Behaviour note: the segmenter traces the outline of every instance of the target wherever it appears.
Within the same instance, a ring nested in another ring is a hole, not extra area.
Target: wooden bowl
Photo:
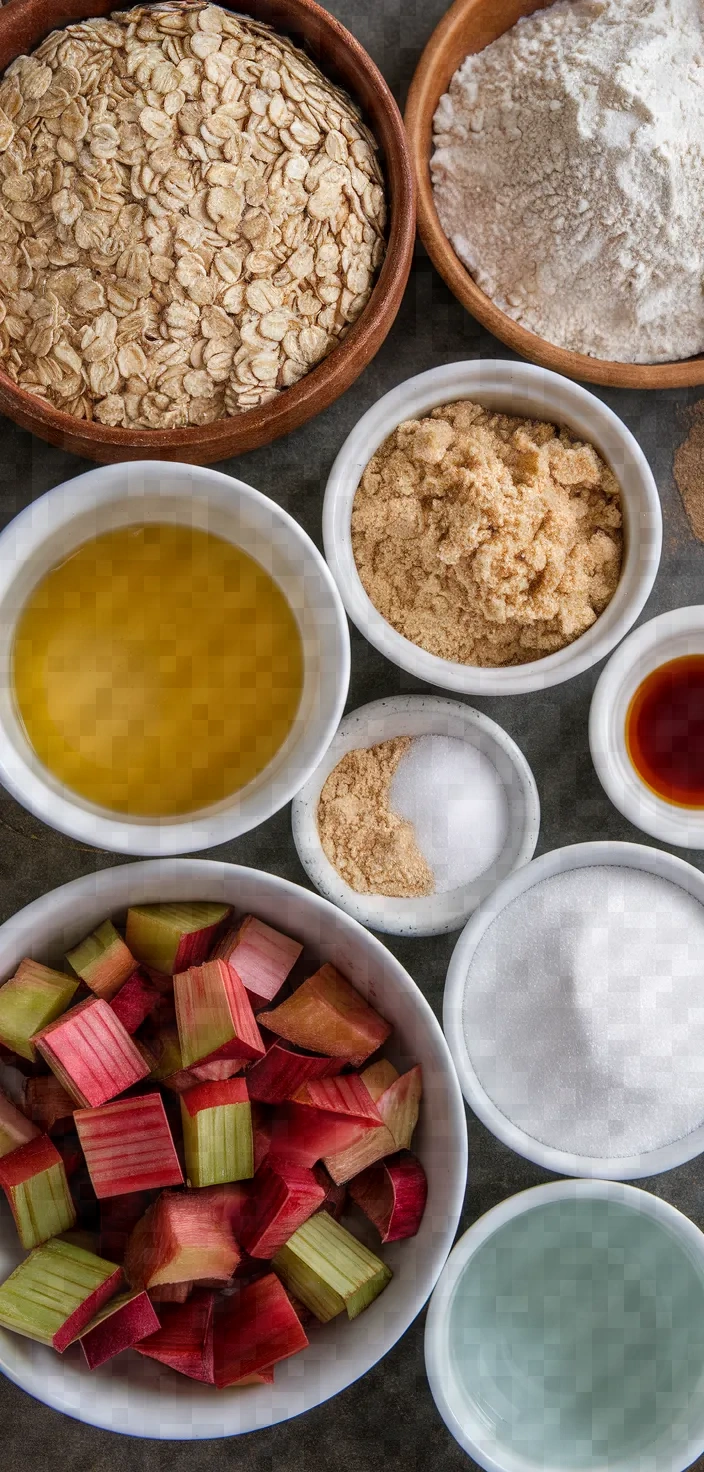
[[[330,405],[347,390],[379,350],[397,315],[411,266],[415,234],[415,185],[403,123],[391,92],[366,51],[340,23],[313,0],[238,0],[228,8],[269,24],[306,49],[323,71],[347,90],[359,104],[380,146],[389,206],[389,227],[386,257],[368,305],[340,345],[310,373],[270,403],[208,425],[165,430],[114,428],[75,418],[21,389],[0,369],[0,412],[49,442],[101,463],[150,458],[207,464],[249,451],[290,432]],[[49,32],[71,22],[125,8],[115,0],[10,0],[0,8],[0,74],[16,56],[31,51]]]
[[[508,347],[530,360],[569,377],[610,386],[646,389],[670,388],[704,383],[704,356],[660,364],[634,364],[609,361],[557,347],[523,327],[507,315],[480,289],[456,254],[442,228],[434,203],[429,164],[432,146],[432,132],[434,113],[454,73],[467,55],[477,53],[515,24],[518,19],[548,6],[553,0],[455,0],[428,42],[415,73],[407,101],[405,121],[418,190],[418,224],[421,238],[437,270],[463,306]]]

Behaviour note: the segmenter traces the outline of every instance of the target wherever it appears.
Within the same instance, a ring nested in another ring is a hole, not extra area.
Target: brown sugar
[[[688,436],[675,453],[674,474],[693,533],[700,540],[704,541],[704,398],[695,404],[689,412],[690,427]]]
[[[369,461],[355,498],[352,516],[352,544],[359,575],[371,601],[393,627],[413,643],[446,660],[485,667],[522,664],[561,649],[587,630],[609,603],[618,585],[622,558],[620,489],[614,474],[592,447],[552,424],[495,414],[468,400],[435,409],[428,418],[402,422]]]
[[[317,816],[320,839],[327,858],[350,887],[360,893],[412,898],[431,894],[434,889],[434,877],[417,844],[412,824],[394,813],[388,804],[392,778],[401,759],[410,746],[411,737],[398,737],[372,747],[355,749],[347,753],[329,775],[321,791]]]

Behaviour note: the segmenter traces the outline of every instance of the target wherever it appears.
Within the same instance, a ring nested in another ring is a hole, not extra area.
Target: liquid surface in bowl
[[[704,808],[704,655],[693,654],[671,660],[651,672],[641,684],[632,699],[626,716],[626,741],[629,757],[639,776],[656,795],[675,805],[692,808]]]
[[[704,1361],[704,1281],[682,1246],[665,1226],[618,1202],[582,1199],[540,1205],[503,1226],[472,1257],[458,1285],[450,1311],[449,1346],[456,1389],[482,1423],[495,1429],[499,1440],[541,1472],[564,1472],[570,1468],[607,1468],[650,1447],[678,1420],[685,1435],[688,1414],[701,1416]]]
[[[110,810],[137,816],[168,817],[191,812],[230,796],[256,777],[280,749],[294,722],[303,684],[303,652],[295,616],[279,587],[256,561],[230,542],[193,527],[156,523],[118,528],[84,544],[37,585],[19,617],[13,649],[13,681],[19,715],[36,754],[52,774],[81,796]]]

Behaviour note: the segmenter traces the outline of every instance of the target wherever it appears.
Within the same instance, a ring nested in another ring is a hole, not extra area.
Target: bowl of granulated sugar
[[[448,969],[444,999],[443,1025],[466,1101],[493,1134],[522,1156],[549,1170],[572,1176],[622,1180],[649,1177],[685,1163],[704,1152],[704,874],[670,853],[628,843],[596,842],[566,847],[540,856],[504,880],[474,914],[459,938]]]

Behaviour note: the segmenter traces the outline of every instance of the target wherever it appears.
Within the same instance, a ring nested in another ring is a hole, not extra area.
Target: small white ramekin
[[[614,806],[640,830],[670,845],[692,849],[704,849],[704,809],[687,808],[667,801],[652,791],[640,777],[629,756],[626,739],[626,720],[631,701],[640,685],[653,671],[671,660],[694,654],[704,655],[704,605],[694,605],[662,614],[633,631],[610,658],[595,688],[590,709],[589,738],[592,760],[602,786]]]
[[[317,766],[338,725],[347,694],[350,664],[349,633],[342,603],[325,561],[296,521],[272,501],[243,482],[220,472],[184,464],[145,461],[99,467],[51,490],[20,513],[0,535],[0,781],[20,803],[52,827],[97,847],[132,855],[170,855],[208,848],[250,830],[284,806]],[[16,709],[12,685],[11,657],[16,621],[32,589],[50,569],[91,538],[114,528],[141,522],[169,522],[191,525],[229,540],[256,559],[280,586],[295,614],[303,642],[304,682],[299,710],[289,736],[268,766],[239,792],[221,802],[181,818],[159,819],[125,817],[88,802],[55,778],[37,758],[28,741]]]
[[[535,780],[525,757],[511,737],[493,720],[461,703],[436,696],[411,695],[386,698],[368,704],[346,716],[318,768],[294,800],[292,810],[293,836],[301,862],[320,893],[372,930],[413,937],[441,934],[457,929],[506,875],[532,859],[540,828],[540,804]],[[509,827],[504,847],[494,863],[474,881],[452,890],[411,899],[357,893],[348,886],[326,856],[319,837],[317,814],[321,790],[330,773],[347,752],[401,736],[418,736],[432,733],[464,740],[478,748],[494,765],[505,790],[509,812]]]
[[[534,1458],[508,1440],[505,1423],[483,1402],[481,1380],[468,1395],[459,1382],[451,1346],[451,1315],[453,1301],[470,1262],[506,1224],[527,1213],[560,1201],[606,1201],[656,1222],[673,1240],[673,1244],[704,1278],[704,1234],[674,1206],[643,1190],[611,1181],[574,1180],[551,1183],[525,1190],[501,1202],[476,1221],[456,1243],[438,1280],[429,1305],[425,1331],[425,1363],[431,1392],[442,1419],[459,1446],[486,1472],[557,1472],[549,1450],[550,1426],[546,1423],[544,1453],[536,1445]],[[702,1363],[698,1394],[682,1401],[676,1414],[664,1412],[655,1444],[644,1446],[608,1462],[608,1472],[685,1472],[704,1450],[704,1367]],[[599,1451],[591,1456],[584,1440],[580,1452],[570,1464],[574,1472],[605,1472],[606,1465]],[[512,1375],[518,1372],[508,1358],[503,1370],[502,1391],[510,1400]],[[628,1413],[629,1397],[638,1386],[622,1375],[624,1417]],[[642,1375],[642,1387],[648,1387],[651,1365],[631,1365],[631,1377]],[[673,1300],[672,1312],[684,1326],[688,1304]],[[540,1365],[541,1343],[536,1325],[536,1374]],[[604,1345],[605,1366],[610,1346]]]
[[[704,1152],[704,1123],[681,1139],[654,1150],[630,1157],[601,1157],[572,1154],[546,1145],[523,1130],[498,1108],[486,1092],[475,1071],[468,1051],[463,1024],[463,1004],[467,977],[474,954],[487,929],[510,903],[545,879],[576,869],[591,866],[618,866],[639,870],[672,882],[704,905],[704,873],[672,854],[643,845],[610,841],[595,841],[568,846],[548,852],[508,876],[473,915],[459,937],[448,966],[443,1003],[443,1026],[465,1099],[477,1117],[500,1140],[518,1154],[549,1171],[576,1177],[620,1180],[643,1179],[680,1166]]]
[[[644,454],[626,425],[596,396],[574,382],[533,364],[496,360],[481,360],[447,364],[409,379],[379,400],[359,421],[340,450],[329,477],[324,500],[323,525],[325,552],[350,618],[371,644],[399,667],[437,687],[466,694],[507,695],[547,689],[580,674],[608,654],[634,624],[651,590],[659,564],[662,536],[662,516],[656,484]],[[611,467],[621,486],[625,537],[624,560],[620,582],[611,602],[589,631],[558,652],[520,666],[482,668],[446,661],[407,640],[385,620],[370,600],[359,577],[352,550],[351,519],[353,501],[362,474],[372,455],[402,421],[426,414],[433,408],[465,397],[506,414],[541,419],[563,425],[594,446]]]

